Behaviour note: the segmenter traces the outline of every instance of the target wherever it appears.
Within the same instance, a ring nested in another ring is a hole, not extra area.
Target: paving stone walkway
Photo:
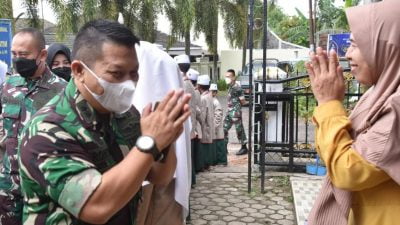
[[[311,210],[320,189],[323,181],[323,177],[319,176],[302,174],[298,174],[296,175],[292,175],[290,178],[295,207],[296,215],[296,220],[298,225],[302,225],[306,223],[305,222]]]
[[[263,195],[257,187],[259,183],[257,179],[253,178],[254,187],[251,193],[247,192],[247,173],[222,173],[215,171],[219,168],[197,175],[197,183],[191,194],[190,200],[191,216],[191,221],[187,224],[196,225],[269,225],[295,225],[295,219],[293,201],[291,193],[289,178],[286,176],[279,176],[266,179],[266,191]]]

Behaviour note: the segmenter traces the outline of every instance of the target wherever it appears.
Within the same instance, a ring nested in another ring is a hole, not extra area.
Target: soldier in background
[[[214,147],[216,151],[216,164],[219,165],[227,165],[227,151],[225,142],[224,138],[223,121],[223,110],[219,101],[217,98],[218,90],[217,84],[213,83],[210,87],[210,90],[212,94],[213,99],[214,111],[214,122],[215,134],[213,142]]]
[[[24,127],[31,117],[51,99],[62,91],[66,85],[66,82],[52,73],[46,64],[47,51],[45,48],[45,40],[43,34],[35,28],[25,28],[20,31],[14,36],[11,49],[14,67],[17,73],[9,77],[3,84],[0,92],[3,121],[3,128],[5,132],[4,145],[6,150],[3,160],[3,165],[0,175],[0,224],[14,225],[22,223],[22,213],[23,199],[20,190],[20,181],[17,149],[19,137]]]
[[[242,114],[241,109],[243,105],[247,104],[247,103],[244,97],[243,91],[240,86],[240,85],[236,83],[236,77],[235,72],[232,68],[226,72],[225,76],[225,80],[229,87],[228,94],[228,102],[227,113],[224,120],[224,133],[226,144],[228,144],[229,139],[229,135],[228,133],[230,128],[235,125],[237,137],[241,144],[241,149],[235,155],[243,155],[248,153],[247,144],[247,140],[245,132],[242,121]]]

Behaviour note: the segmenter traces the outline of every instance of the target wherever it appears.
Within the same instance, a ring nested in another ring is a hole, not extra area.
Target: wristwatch
[[[156,147],[155,141],[152,137],[148,136],[141,136],[137,139],[136,144],[136,146],[140,152],[151,154],[156,162],[160,161],[164,158],[164,154],[158,150],[157,145]]]

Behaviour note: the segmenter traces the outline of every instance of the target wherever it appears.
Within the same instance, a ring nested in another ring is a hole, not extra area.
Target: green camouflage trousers
[[[240,111],[232,110],[233,111],[228,111],[226,116],[224,120],[224,126],[223,124],[225,141],[228,145],[229,140],[229,136],[228,133],[233,124],[235,126],[237,137],[241,144],[244,145],[247,143],[247,140],[245,132],[242,121],[242,116]]]

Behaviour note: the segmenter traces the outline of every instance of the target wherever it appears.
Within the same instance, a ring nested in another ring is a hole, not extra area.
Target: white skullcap
[[[198,71],[191,68],[190,68],[187,73],[187,76],[190,80],[197,81],[199,74],[199,72]]]
[[[199,76],[198,77],[197,84],[202,85],[210,85],[210,79],[209,75],[201,75]]]
[[[213,91],[218,91],[218,89],[217,84],[213,83],[210,85],[210,89],[208,90]]]
[[[188,55],[183,54],[181,55],[175,56],[174,58],[177,64],[186,63],[190,63],[190,60]]]

